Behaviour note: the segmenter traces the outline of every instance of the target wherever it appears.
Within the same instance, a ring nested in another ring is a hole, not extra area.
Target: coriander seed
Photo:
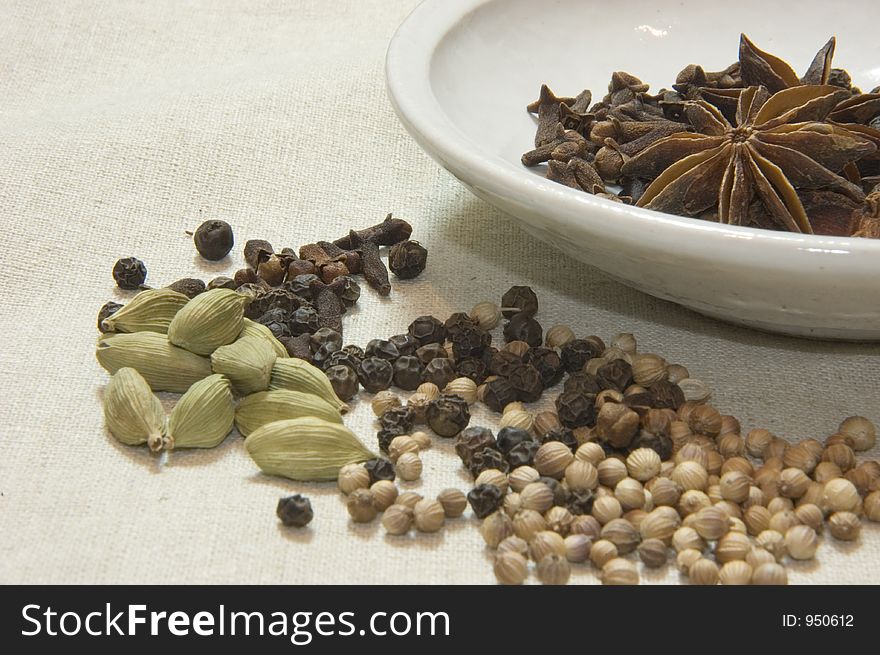
[[[498,488],[504,493],[506,493],[508,489],[508,476],[497,469],[485,469],[479,474],[475,480],[475,486],[479,486],[485,484],[490,484]]]
[[[738,532],[729,532],[718,541],[715,550],[715,559],[721,564],[736,560],[744,560],[751,549],[751,542],[747,536]]]
[[[719,580],[722,585],[732,586],[733,585],[746,585],[750,584],[753,573],[752,567],[744,561],[740,560],[728,561],[723,565],[719,573]]]
[[[539,562],[545,557],[549,555],[554,554],[564,558],[566,552],[564,538],[556,532],[545,530],[536,533],[529,541],[530,555],[535,562]]]
[[[484,540],[489,547],[494,549],[506,538],[514,535],[512,520],[502,511],[496,511],[485,518],[480,527],[480,532]]]
[[[788,584],[787,573],[784,567],[777,563],[774,562],[770,563],[764,563],[754,569],[752,577],[752,584],[757,585],[770,585],[779,586]]]
[[[811,503],[805,503],[800,505],[794,510],[797,518],[801,524],[807,525],[818,532],[821,530],[824,522],[824,514],[820,508],[816,505]]]
[[[825,484],[821,502],[824,510],[831,513],[839,511],[853,511],[857,509],[861,501],[860,497],[856,488],[850,481],[843,478],[828,480]]]
[[[395,503],[398,496],[398,490],[392,481],[384,480],[380,480],[371,485],[369,489],[373,496],[374,503],[378,511],[382,512]]]
[[[557,554],[549,554],[539,561],[536,568],[537,577],[544,585],[564,585],[569,581],[571,570],[569,562],[565,557]]]
[[[570,448],[561,442],[555,441],[551,441],[543,444],[538,450],[535,456],[534,467],[541,475],[556,478],[561,478],[566,468],[572,461],[574,457]]]
[[[384,511],[382,518],[382,524],[388,534],[395,535],[402,535],[407,533],[411,527],[413,522],[413,511],[410,507],[400,504],[393,504]]]
[[[414,431],[410,436],[416,443],[420,451],[426,450],[430,448],[432,444],[432,441],[430,435],[423,431]]]
[[[396,462],[403,453],[411,453],[418,454],[420,450],[419,444],[411,436],[405,435],[400,435],[392,439],[389,445],[388,450],[389,457],[392,462]]]
[[[503,510],[510,516],[513,517],[522,509],[522,500],[520,494],[516,492],[511,492],[504,496],[504,499],[502,505]]]
[[[858,416],[854,416],[846,419],[839,425],[838,432],[851,438],[853,450],[860,451],[870,450],[876,444],[876,429],[873,423],[865,417]]]
[[[545,512],[553,505],[554,499],[553,491],[543,482],[534,482],[526,485],[520,492],[524,509],[534,510],[541,513]]]
[[[467,499],[463,492],[457,489],[452,488],[448,488],[443,490],[438,494],[437,499],[441,505],[447,518],[455,518],[461,516],[467,505]]]
[[[528,567],[527,560],[519,552],[507,551],[497,555],[494,564],[494,571],[496,578],[500,584],[507,585],[518,585],[523,583],[528,575]]]
[[[597,568],[602,569],[607,562],[618,557],[618,551],[616,546],[611,542],[605,539],[599,539],[592,544],[589,557],[593,565]]]
[[[548,529],[558,533],[564,536],[568,534],[574,517],[570,511],[564,507],[558,506],[554,506],[549,509],[544,516]]]
[[[540,479],[540,474],[537,470],[530,466],[520,466],[511,471],[508,477],[509,487],[516,492],[522,492],[526,486]]]
[[[394,393],[387,390],[376,392],[371,402],[371,406],[374,413],[377,417],[379,417],[389,410],[401,406],[401,402],[398,396]]]
[[[415,492],[407,491],[399,494],[395,503],[401,505],[414,509],[416,504],[423,499],[423,496]]]
[[[346,504],[349,514],[353,521],[360,523],[370,522],[376,517],[377,509],[375,505],[373,496],[369,489],[360,488],[354,490],[347,498]]]
[[[546,522],[542,514],[532,509],[522,509],[513,516],[513,526],[515,534],[519,537],[527,541],[531,541],[535,534],[547,529]]]
[[[569,534],[564,540],[566,551],[565,556],[568,561],[574,563],[578,563],[586,561],[590,552],[592,541],[587,535],[581,534]]]
[[[569,489],[576,491],[581,490],[593,490],[599,485],[598,472],[595,466],[589,462],[575,459],[566,467],[563,477],[565,482]]]
[[[874,522],[880,522],[880,490],[874,491],[867,495],[864,501],[864,508],[865,516],[870,520]]]
[[[599,444],[594,442],[587,442],[580,446],[575,453],[575,459],[591,463],[594,466],[598,467],[599,463],[605,459],[605,452]]]
[[[861,521],[855,513],[844,511],[833,513],[828,519],[828,523],[829,531],[834,538],[843,541],[853,541],[859,538],[861,527]]]
[[[701,552],[705,549],[706,545],[704,541],[692,527],[680,527],[673,532],[672,541],[672,545],[676,552],[680,552],[687,549],[694,549]]]
[[[650,448],[638,448],[630,453],[626,461],[626,465],[629,475],[636,480],[643,482],[649,480],[657,475],[660,471],[661,461],[660,457],[656,451]]]
[[[368,488],[372,482],[369,473],[362,464],[347,464],[340,469],[337,480],[339,489],[345,494],[349,494],[358,489]]]
[[[511,535],[503,540],[498,546],[497,551],[498,555],[499,555],[505,552],[514,552],[522,556],[527,559],[529,556],[529,552],[528,543],[523,539],[515,535]]]
[[[690,583],[697,585],[717,585],[719,578],[719,569],[716,563],[706,558],[700,558],[690,565],[688,574]]]
[[[606,458],[599,462],[597,466],[597,470],[600,484],[604,486],[613,488],[621,480],[627,477],[627,471],[626,464],[621,460],[614,458]]]
[[[443,507],[438,501],[434,500],[422,499],[415,504],[414,510],[414,520],[416,528],[422,532],[435,532],[439,530],[444,526],[445,514]]]
[[[397,475],[401,480],[408,481],[418,480],[422,472],[422,462],[418,454],[414,452],[405,452],[400,455],[396,462],[395,468]]]
[[[641,538],[638,530],[627,520],[621,518],[617,518],[609,521],[604,525],[601,533],[601,537],[610,541],[615,544],[620,554],[626,554],[635,550]]]
[[[609,560],[602,568],[602,572],[601,576],[603,585],[637,585],[639,582],[639,575],[636,566],[628,560],[619,557]]]
[[[805,525],[796,525],[789,528],[785,534],[785,547],[789,556],[797,560],[809,560],[813,558],[818,547],[818,538],[815,530]]]
[[[679,552],[676,557],[676,568],[684,575],[689,575],[691,567],[702,558],[701,552],[695,549],[686,549]]]
[[[547,347],[559,349],[575,339],[575,334],[568,326],[562,325],[554,325],[547,330],[545,337],[545,343]]]
[[[477,386],[475,382],[469,378],[465,377],[458,377],[449,382],[443,390],[443,394],[448,395],[453,395],[461,397],[469,406],[476,402],[476,392]]]

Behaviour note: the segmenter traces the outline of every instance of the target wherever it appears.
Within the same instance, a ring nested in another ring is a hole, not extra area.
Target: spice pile
[[[521,157],[525,167],[547,163],[547,178],[601,197],[660,211],[724,223],[803,233],[880,238],[880,87],[863,94],[845,70],[831,67],[835,46],[834,37],[819,51],[802,78],[780,58],[763,51],[742,34],[738,61],[720,72],[709,72],[692,63],[679,73],[672,87],[650,95],[648,85],[629,73],[614,72],[607,95],[594,105],[588,89],[573,97],[557,97],[546,85],[527,110],[538,115],[534,148]],[[620,185],[620,195],[614,195],[605,185]]]
[[[810,438],[793,445],[761,428],[743,435],[739,421],[709,406],[710,390],[683,367],[650,353],[639,353],[633,334],[619,334],[608,347],[597,335],[578,338],[568,326],[553,326],[545,335],[536,319],[537,299],[528,287],[514,287],[502,297],[502,307],[482,302],[468,314],[456,314],[445,322],[423,316],[412,323],[408,334],[429,339],[415,351],[433,345],[433,365],[405,404],[387,389],[395,380],[385,376],[371,403],[380,423],[379,447],[389,458],[382,483],[361,463],[345,467],[337,480],[354,521],[372,521],[380,512],[388,534],[439,530],[446,518],[458,517],[469,502],[486,544],[495,551],[495,573],[500,583],[519,584],[528,577],[530,559],[538,579],[547,585],[568,582],[572,565],[590,561],[606,584],[637,584],[640,575],[631,554],[653,569],[671,562],[695,584],[787,584],[786,561],[812,560],[826,526],[832,538],[851,542],[859,537],[862,516],[880,522],[880,462],[857,462],[855,452],[871,449],[877,440],[874,424],[862,417],[847,418],[824,443]],[[402,481],[420,475],[419,452],[430,445],[430,437],[416,426],[427,425],[437,436],[455,438],[455,451],[476,481],[468,494],[446,489],[435,501],[410,492],[397,495],[392,461]],[[469,406],[478,401],[501,413],[497,435],[485,427],[469,427]],[[525,405],[562,382],[554,411],[531,412]],[[498,323],[503,311],[508,316],[503,347],[493,349],[488,331]],[[438,386],[459,371],[463,361],[472,377],[458,377]],[[455,352],[461,342],[481,345],[475,350]],[[435,519],[419,521],[418,512],[429,512]]]
[[[125,307],[102,307],[97,359],[112,375],[104,396],[106,425],[120,442],[165,451],[175,448],[217,446],[237,426],[249,455],[265,473],[300,480],[336,480],[353,522],[369,522],[379,518],[390,535],[436,531],[471,508],[486,544],[495,551],[494,570],[500,583],[520,584],[532,569],[544,584],[566,584],[573,566],[590,561],[606,584],[636,584],[640,579],[634,556],[651,569],[671,562],[694,584],[786,584],[786,561],[812,559],[826,529],[834,540],[857,540],[863,517],[880,522],[880,462],[858,462],[855,453],[874,447],[877,429],[864,417],[848,417],[824,443],[810,438],[793,445],[761,428],[744,433],[738,421],[709,406],[710,390],[683,367],[652,353],[640,353],[632,334],[619,334],[607,344],[597,335],[579,336],[563,324],[544,330],[538,320],[538,299],[530,287],[514,286],[502,296],[500,306],[488,301],[442,320],[431,316],[416,317],[405,334],[370,341],[365,348],[343,344],[342,333],[326,325],[292,335],[296,311],[321,306],[294,292],[302,276],[313,276],[306,287],[325,290],[344,283],[338,264],[364,271],[363,247],[321,263],[271,252],[271,245],[246,245],[250,279],[230,290],[225,283],[199,286],[191,281],[170,288],[141,290]],[[421,453],[432,445],[433,435],[454,440],[454,450],[475,482],[469,492],[448,488],[433,499],[397,488],[396,481],[411,482],[423,475]],[[343,425],[342,414],[361,387],[370,394],[378,425],[379,458]],[[303,527],[314,518],[310,500],[298,494],[280,500],[275,511],[284,525]],[[113,273],[120,287],[141,288],[147,274],[142,262],[132,259],[118,261]],[[404,239],[391,271],[421,272],[425,259],[423,249]],[[478,401],[499,414],[498,431],[471,425],[471,407]],[[526,406],[558,388],[553,409],[534,413]],[[182,394],[168,417],[155,394],[159,390]],[[270,260],[273,271],[286,260],[286,273],[277,287],[264,280]],[[359,238],[376,243],[375,234],[392,226],[390,217],[369,237],[353,233],[340,249]],[[195,237],[195,242],[216,256],[231,245],[231,237],[212,250]],[[504,317],[503,343],[493,346],[492,332]],[[288,313],[264,324],[258,319],[275,310]],[[404,402],[390,387],[411,393]],[[225,237],[223,228],[207,231]]]

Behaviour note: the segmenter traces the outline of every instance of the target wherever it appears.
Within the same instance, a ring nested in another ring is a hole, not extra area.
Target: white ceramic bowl
[[[533,144],[535,121],[524,109],[545,82],[560,95],[573,95],[587,87],[600,99],[614,70],[626,70],[640,77],[655,90],[674,81],[675,73],[691,62],[719,71],[737,58],[739,32],[744,31],[760,46],[787,59],[801,73],[830,35],[839,37],[835,64],[848,68],[856,83],[869,90],[880,83],[880,43],[875,34],[873,3],[868,0],[846,2],[846,11],[827,11],[829,5],[808,0],[739,0],[734,5],[694,0],[670,3],[653,0],[622,0],[613,4],[591,0],[426,0],[403,23],[389,46],[386,65],[388,92],[400,120],[421,146],[475,194],[513,216],[530,233],[627,284],[708,315],[770,331],[820,338],[880,340],[880,240],[802,235],[715,224],[614,203],[554,183],[520,164],[520,155]]]

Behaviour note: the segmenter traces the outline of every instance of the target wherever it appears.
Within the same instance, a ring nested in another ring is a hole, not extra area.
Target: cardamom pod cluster
[[[213,374],[193,384],[188,391],[181,396],[168,418],[167,429],[168,448],[211,448],[219,445],[232,430],[235,412],[230,381],[222,375]]]
[[[287,389],[317,396],[334,406],[343,414],[347,412],[349,408],[335,393],[326,375],[318,368],[301,359],[295,358],[277,359],[272,368],[269,385],[269,389]]]
[[[312,416],[333,423],[342,424],[342,419],[338,409],[316,395],[284,389],[279,389],[251,394],[241,400],[235,414],[235,423],[240,433],[246,437],[262,426],[278,420],[301,418]]]
[[[107,427],[116,439],[125,444],[134,446],[147,443],[153,451],[163,448],[166,431],[166,418],[161,402],[155,396],[146,380],[134,368],[122,367],[112,377],[104,391],[104,413]]]
[[[210,359],[206,358],[171,344],[166,336],[156,332],[144,331],[131,333],[117,333],[102,337],[97,346],[96,356],[102,367],[112,374],[125,367],[136,369],[145,380],[153,391],[166,391],[176,393],[184,393],[196,382],[212,374]]]
[[[201,293],[187,303],[173,318],[168,328],[168,338],[171,343],[200,355],[209,355],[219,347],[232,343],[239,335],[243,329],[244,308],[249,302],[248,297],[231,290],[219,288]]]
[[[116,332],[131,333],[145,331],[166,334],[173,319],[176,315],[189,301],[188,297],[171,289],[165,288],[145,290],[139,293],[127,304],[116,312],[102,321],[102,326],[106,332]]]
[[[284,346],[273,334],[269,328],[262,324],[251,320],[247,318],[244,318],[242,330],[238,338],[249,336],[261,338],[271,344],[277,357],[282,358],[288,358],[289,354]]]
[[[246,395],[266,390],[269,386],[273,366],[276,360],[276,354],[271,345],[264,338],[251,336],[244,336],[228,345],[217,348],[211,355],[211,365],[214,372],[227,376],[240,394]]]
[[[253,431],[245,440],[245,446],[254,461],[265,473],[303,481],[324,481],[336,479],[341,468],[347,464],[366,461],[376,456],[361,443],[353,433],[342,425],[313,417],[277,420]]]

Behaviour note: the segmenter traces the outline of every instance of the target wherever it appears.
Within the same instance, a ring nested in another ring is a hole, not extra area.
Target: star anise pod
[[[556,138],[557,124],[561,123],[564,129],[577,131],[584,135],[588,133],[593,117],[587,112],[593,96],[589,90],[585,90],[575,97],[557,97],[547,85],[542,85],[540,91],[538,99],[527,106],[527,111],[537,114],[538,120],[538,125],[535,138],[535,147],[537,148],[548,143]]]
[[[791,231],[813,233],[812,226],[797,193],[797,189],[821,189],[837,192],[861,203],[865,196],[859,187],[837,174],[847,165],[876,150],[875,145],[851,132],[824,122],[831,110],[847,92],[837,87],[810,85],[784,89],[772,95],[764,86],[752,86],[740,92],[734,124],[728,121],[715,106],[703,100],[686,103],[686,114],[697,133],[680,133],[661,139],[622,165],[622,175],[654,180],[638,201],[639,206],[686,216],[699,216],[717,207],[717,220],[724,224],[747,225],[755,220],[750,215],[750,206],[755,198],[759,199],[770,225]]]

